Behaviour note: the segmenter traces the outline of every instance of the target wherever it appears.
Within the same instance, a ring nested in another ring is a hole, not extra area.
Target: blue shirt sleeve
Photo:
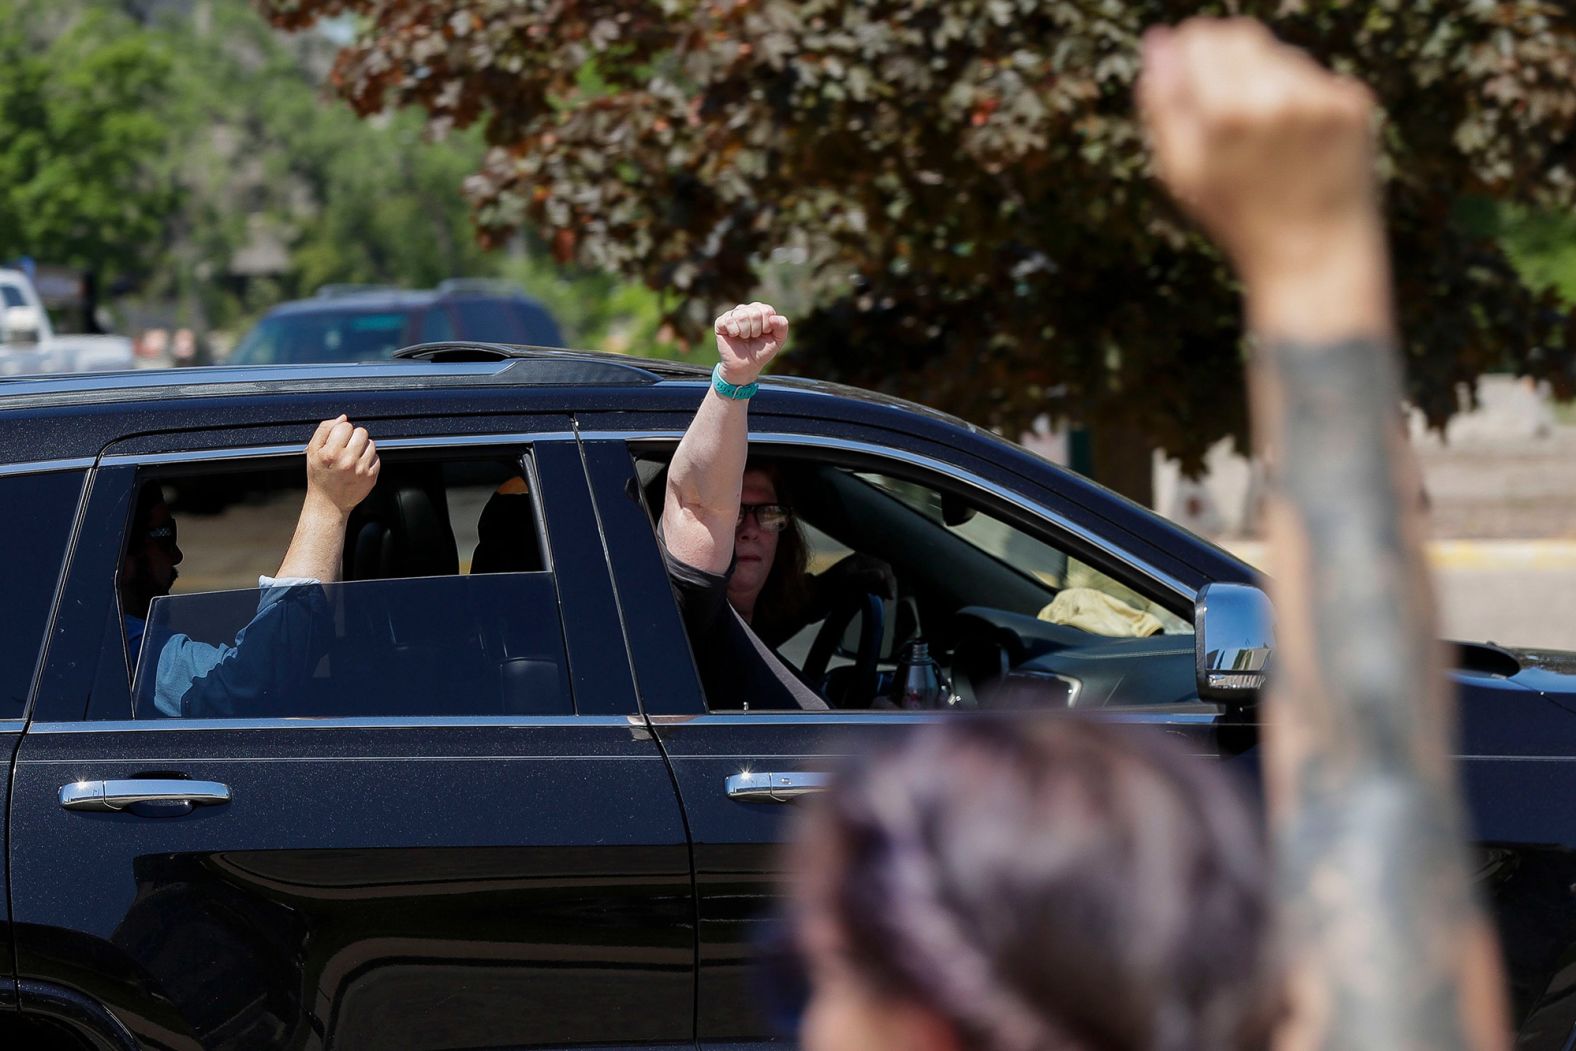
[[[142,643],[157,646],[151,699],[159,714],[167,717],[210,718],[268,714],[307,680],[329,644],[331,620],[324,590],[317,582],[265,583],[259,594],[257,613],[229,645],[200,642],[178,632],[159,638],[155,626]],[[139,688],[139,698],[145,699],[150,689],[145,681]]]

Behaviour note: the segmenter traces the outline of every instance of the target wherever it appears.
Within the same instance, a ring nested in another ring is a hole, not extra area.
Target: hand
[[[378,477],[380,462],[375,445],[364,428],[352,425],[345,415],[320,423],[307,447],[308,496],[325,499],[345,515],[364,499],[373,487]]]
[[[728,383],[746,385],[754,381],[787,342],[789,321],[768,304],[756,302],[737,306],[719,316],[714,325],[723,377]]]
[[[1248,20],[1192,19],[1176,29],[1156,28],[1145,35],[1138,99],[1160,179],[1183,206],[1227,252],[1245,281],[1268,280],[1303,269],[1348,250],[1367,251],[1381,230],[1375,186],[1372,95],[1362,83],[1324,70],[1302,51],[1279,43],[1261,24]]]

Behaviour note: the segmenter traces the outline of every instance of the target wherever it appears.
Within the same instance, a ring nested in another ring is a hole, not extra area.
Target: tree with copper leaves
[[[1548,379],[1570,397],[1575,337],[1553,292],[1530,285],[1483,226],[1461,220],[1463,206],[1488,200],[1564,210],[1576,195],[1576,15],[1556,3],[1513,0],[1466,5],[1439,0],[1329,4],[970,0],[258,0],[277,25],[300,29],[323,17],[351,15],[358,35],[339,57],[333,83],[361,114],[418,106],[436,131],[482,122],[490,151],[467,187],[482,238],[494,244],[530,227],[565,261],[600,268],[665,291],[674,330],[694,340],[720,304],[748,300],[774,250],[788,248],[806,261],[813,291],[783,369],[892,391],[1016,434],[1043,412],[1092,427],[1096,475],[1137,497],[1147,496],[1149,449],[1162,448],[1195,470],[1212,442],[1245,433],[1241,327],[1232,280],[1220,257],[1151,182],[1131,98],[1142,28],[1202,12],[1252,14],[1327,64],[1370,83],[1383,104],[1381,138],[1409,398],[1441,426],[1482,371],[1507,368]]]

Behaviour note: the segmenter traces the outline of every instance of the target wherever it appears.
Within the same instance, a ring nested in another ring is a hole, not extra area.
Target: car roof
[[[440,293],[429,290],[369,289],[358,291],[351,291],[282,303],[269,310],[264,317],[270,318],[320,313],[365,312],[420,309],[430,305],[440,299]]]
[[[193,367],[0,377],[0,465],[40,460],[46,451],[56,456],[76,457],[100,451],[94,441],[165,430],[224,429],[336,406],[399,416],[467,415],[506,412],[693,412],[696,389],[708,383],[710,370],[697,364],[597,352],[464,341],[427,344],[400,352],[421,355],[357,363]],[[761,379],[763,409],[817,417],[836,417],[904,430],[920,427],[942,442],[957,428],[979,432],[975,425],[922,405],[885,394],[812,379],[770,375]],[[57,432],[54,440],[39,440],[41,431]]]
[[[226,445],[248,428],[270,427],[350,409],[366,418],[454,417],[447,426],[470,432],[484,419],[522,413],[646,413],[658,431],[681,431],[711,373],[703,365],[606,353],[456,341],[411,348],[421,356],[348,364],[305,364],[262,366],[209,366],[0,378],[0,474],[32,470],[45,464],[87,466],[111,444],[166,432],[206,432],[207,440]],[[761,378],[762,412],[818,419],[835,428],[852,424],[951,446],[961,430],[982,436],[1003,469],[1035,471],[1040,458],[969,422],[895,396],[813,379],[774,375]],[[1143,533],[1189,534],[1142,509],[1107,507],[1101,512],[1108,520]],[[1102,487],[1068,472],[1060,485],[1070,495]],[[1218,552],[1204,560],[1241,566]],[[1209,546],[1192,537],[1185,546],[1201,550]],[[462,360],[466,356],[493,357],[489,360]]]
[[[11,409],[59,406],[122,405],[127,407],[197,397],[303,394],[315,392],[420,390],[469,387],[520,388],[544,387],[647,388],[680,382],[689,387],[708,378],[711,370],[699,364],[605,352],[536,347],[462,340],[421,345],[401,351],[398,357],[358,363],[210,366],[74,373],[51,373],[0,377],[0,414]],[[900,409],[934,420],[975,430],[974,425],[928,407],[885,394],[818,380],[776,375],[761,378],[763,390],[806,392]]]
[[[705,377],[707,371],[699,366],[606,353],[459,341],[428,345],[429,348],[493,352],[495,360],[429,360],[400,358],[354,363],[299,363],[276,365],[211,366],[71,373],[44,373],[0,378],[0,410],[26,404],[80,404],[154,399],[206,394],[283,393],[289,391],[398,388],[413,385],[542,384],[648,384],[670,379]]]
[[[471,300],[505,300],[517,302],[535,302],[521,290],[509,285],[493,282],[454,282],[446,282],[436,289],[416,290],[374,286],[327,286],[314,297],[289,301],[273,307],[264,315],[264,319],[326,313],[361,313],[420,310],[439,302]]]

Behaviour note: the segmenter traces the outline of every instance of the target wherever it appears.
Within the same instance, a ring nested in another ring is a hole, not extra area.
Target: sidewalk
[[[1428,558],[1433,569],[1441,636],[1455,639],[1494,642],[1521,647],[1576,650],[1576,540],[1488,540],[1441,540],[1428,543]],[[1267,550],[1263,541],[1227,541],[1221,545],[1255,566],[1263,567]]]
[[[1428,561],[1436,573],[1451,573],[1463,571],[1547,571],[1576,573],[1576,539],[1458,539],[1454,540],[1432,540],[1427,543]],[[1263,540],[1227,539],[1216,543],[1253,566],[1264,568],[1268,545]]]
[[[1560,415],[1534,388],[1506,377],[1488,377],[1481,391],[1484,409],[1452,420],[1447,441],[1416,426],[1412,434],[1429,502],[1429,561],[1434,571],[1442,635],[1525,646],[1576,650],[1576,426],[1561,422]],[[1263,565],[1263,542],[1227,539],[1221,544],[1254,565]]]

